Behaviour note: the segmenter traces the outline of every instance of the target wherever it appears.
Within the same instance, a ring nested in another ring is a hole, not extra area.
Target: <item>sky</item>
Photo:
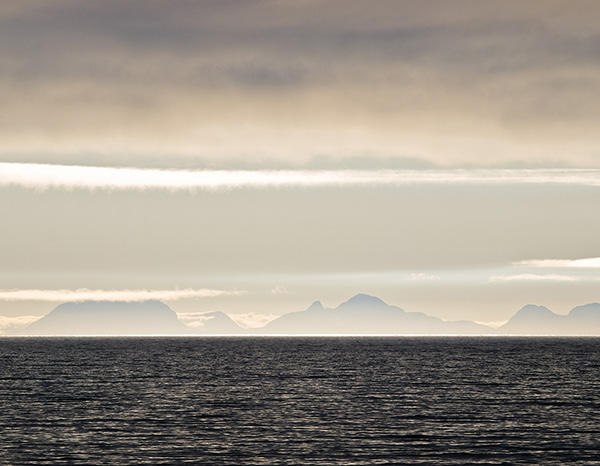
[[[0,330],[34,320],[64,301],[89,299],[162,300],[184,317],[220,309],[248,326],[258,326],[280,314],[306,309],[315,299],[332,308],[357,293],[373,294],[408,311],[420,311],[443,318],[503,323],[526,303],[541,304],[563,315],[576,305],[600,301],[600,131],[600,4],[596,1],[317,1],[167,1],[143,0],[115,1],[24,0],[0,5]]]

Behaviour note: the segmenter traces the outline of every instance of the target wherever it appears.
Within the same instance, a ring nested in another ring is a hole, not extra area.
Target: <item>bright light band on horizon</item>
[[[242,291],[231,291],[212,289],[192,289],[191,288],[178,290],[94,290],[86,289],[68,290],[64,289],[56,290],[25,289],[9,290],[0,290],[0,301],[46,301],[50,302],[77,301],[114,301],[137,302],[152,300],[162,300],[169,301],[185,299],[204,298],[235,295],[239,295],[245,293]]]
[[[600,169],[466,169],[444,170],[256,170],[177,170],[63,165],[15,163],[0,163],[0,186],[12,186],[38,190],[54,189],[117,190],[137,190],[156,189],[172,191],[227,190],[246,188],[336,187],[385,186],[424,184],[552,184],[600,186]]]

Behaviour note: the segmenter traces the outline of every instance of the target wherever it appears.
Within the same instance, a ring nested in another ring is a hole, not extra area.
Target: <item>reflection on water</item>
[[[248,338],[0,338],[0,464],[296,464],[301,465],[439,464],[600,464],[600,339],[563,338]]]

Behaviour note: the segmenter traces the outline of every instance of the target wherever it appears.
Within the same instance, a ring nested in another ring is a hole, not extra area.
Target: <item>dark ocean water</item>
[[[600,464],[600,339],[574,338],[252,338],[0,338],[0,464],[14,465],[107,464],[244,464],[352,465],[393,464],[587,464]]]

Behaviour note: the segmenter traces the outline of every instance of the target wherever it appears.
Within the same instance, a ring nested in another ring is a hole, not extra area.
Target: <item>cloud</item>
[[[474,321],[475,323],[488,326],[497,329],[506,323],[507,323],[507,320],[504,320],[500,321]]]
[[[40,319],[40,316],[33,316],[27,315],[25,316],[12,317],[4,316],[0,316],[0,334],[12,333],[11,331],[24,327]]]
[[[514,275],[498,275],[494,276],[489,279],[490,282],[506,282],[523,281],[528,282],[532,281],[569,282],[575,282],[579,281],[590,280],[590,277],[581,277],[568,275],[552,274],[516,274]]]
[[[411,273],[408,278],[409,280],[416,281],[436,281],[441,279],[441,277],[437,275],[433,274],[421,273]]]
[[[418,157],[438,163],[529,163],[597,165],[599,59],[598,2],[572,0],[568,8],[560,1],[449,2],[377,1],[377,9],[365,0],[314,2],[261,2],[123,1],[81,2],[50,0],[42,2],[18,1],[19,6],[0,6],[0,54],[2,61],[3,114],[0,118],[0,154],[11,157],[20,150],[39,158],[70,149],[86,157],[98,149],[97,159],[117,152],[128,158],[135,150],[144,157],[157,148],[164,153],[223,154],[228,157],[257,158],[269,147],[277,158],[295,161],[304,156],[328,153],[337,156],[392,153]]]
[[[280,316],[273,314],[263,314],[252,312],[245,313],[227,314],[232,320],[243,328],[259,328]],[[207,312],[199,312],[179,313],[178,311],[177,315],[180,320],[187,325],[194,328],[200,328],[204,327],[207,321],[215,318],[214,314],[209,316]]]
[[[129,190],[161,189],[170,191],[225,190],[245,188],[332,187],[429,184],[560,184],[572,185],[600,186],[600,169],[482,169],[440,170],[176,170],[65,165],[14,163],[0,163],[0,186],[17,186],[30,189],[44,190],[48,189]]]
[[[593,269],[600,268],[600,258],[586,258],[582,259],[578,259],[572,260],[568,259],[564,260],[551,259],[531,260],[525,260],[513,263],[513,265],[521,267],[540,268],[572,268]]]
[[[233,320],[239,325],[244,328],[257,328],[261,327],[280,316],[273,314],[261,314],[253,312],[249,312],[247,313],[229,314],[229,317]]]
[[[169,301],[185,299],[202,298],[235,295],[243,294],[243,291],[231,291],[212,289],[188,289],[174,290],[95,290],[85,289],[69,290],[65,289],[55,290],[29,289],[0,290],[0,301],[47,301],[51,302],[76,301],[90,300],[95,301],[117,301],[136,302],[150,300],[165,300]]]
[[[185,324],[191,327],[196,328],[200,328],[204,327],[206,322],[210,320],[215,318],[215,315],[205,315],[208,313],[177,313],[178,318]]]
[[[285,286],[278,285],[271,289],[271,293],[274,294],[280,295],[283,294],[288,294],[288,291]]]

